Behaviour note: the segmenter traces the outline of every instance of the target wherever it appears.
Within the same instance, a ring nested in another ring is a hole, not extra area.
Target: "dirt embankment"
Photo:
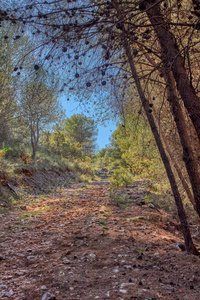
[[[10,176],[7,172],[0,171],[0,208],[3,211],[9,210],[13,207],[11,202],[15,199],[19,202],[18,200],[26,195],[30,195],[35,196],[42,194],[46,194],[50,193],[59,188],[64,187],[69,187],[72,182],[79,182],[80,178],[78,174],[69,169],[67,166],[63,166],[63,168],[57,168],[52,166],[46,167],[41,170],[35,166],[27,165],[28,166],[19,167],[14,170],[14,175]]]

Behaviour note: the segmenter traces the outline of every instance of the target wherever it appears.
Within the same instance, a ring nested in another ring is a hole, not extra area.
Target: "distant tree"
[[[49,153],[58,155],[67,158],[77,158],[82,157],[82,148],[80,144],[78,143],[73,143],[67,138],[66,137],[63,131],[60,126],[57,123],[52,132],[46,131],[42,133],[41,142],[41,144],[45,147],[48,152]]]
[[[60,118],[62,114],[62,110],[60,105],[56,97],[51,89],[47,85],[42,82],[36,82],[32,81],[27,83],[24,87],[21,98],[20,103],[20,109],[21,113],[27,122],[30,132],[31,138],[32,154],[32,158],[35,159],[37,149],[41,131],[53,124]]]
[[[18,97],[22,82],[21,81],[21,74],[25,75],[27,69],[29,70],[30,57],[24,63],[24,56],[26,52],[31,50],[33,46],[31,43],[30,37],[23,32],[19,33],[19,24],[14,24],[11,28],[7,23],[2,22],[0,28],[0,146],[12,146],[16,144],[23,143],[27,136],[27,125],[24,119],[19,112],[18,107]],[[23,60],[23,66],[21,65]]]
[[[73,143],[79,143],[82,147],[83,155],[88,155],[92,154],[95,150],[96,145],[95,145],[97,133],[98,133],[97,125],[95,123],[93,119],[89,118],[82,114],[77,114],[79,115],[74,115],[70,118],[66,119],[64,123],[64,128],[63,128],[65,136]]]
[[[15,36],[15,27],[9,28],[3,25],[0,29],[0,145],[6,144],[10,139],[12,135],[12,121],[14,117],[17,107],[15,98],[16,86],[13,85],[14,78],[12,73],[15,65],[15,61],[19,56],[20,43],[17,41],[13,41],[13,37]]]

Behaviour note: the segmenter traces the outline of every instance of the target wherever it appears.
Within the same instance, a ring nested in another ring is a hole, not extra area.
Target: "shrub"
[[[4,156],[6,152],[5,149],[1,149],[3,150],[0,150],[0,158],[1,160]]]
[[[19,156],[19,151],[10,147],[9,148],[5,148],[1,150],[0,151],[0,158],[5,157],[3,158],[10,159],[15,158]]]
[[[22,163],[29,164],[31,161],[31,155],[30,154],[25,152],[25,150],[21,150],[19,158],[19,161]]]
[[[125,169],[122,169],[122,168],[114,171],[113,175],[111,176],[110,181],[111,186],[126,187],[133,183],[133,176],[130,172]]]
[[[14,149],[10,147],[9,148],[5,148],[5,153],[4,157],[7,159],[12,158],[16,155],[16,151],[14,151]]]

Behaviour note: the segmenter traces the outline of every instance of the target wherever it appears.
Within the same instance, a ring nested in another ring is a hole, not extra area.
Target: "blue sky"
[[[103,148],[108,144],[109,144],[109,139],[114,131],[116,130],[117,126],[116,127],[116,122],[112,121],[110,121],[107,125],[107,126],[98,125],[98,131],[97,142],[99,150]],[[65,109],[66,117],[70,117],[75,114],[78,114],[82,113],[88,117],[91,117],[92,119],[92,115],[91,115],[84,110],[84,106],[80,106],[80,103],[72,100],[71,98],[68,102],[66,98],[67,97],[62,97],[60,100],[63,107]]]

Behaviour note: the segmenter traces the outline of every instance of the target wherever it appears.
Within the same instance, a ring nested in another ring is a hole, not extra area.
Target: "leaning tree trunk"
[[[174,36],[170,30],[170,25],[166,22],[162,13],[161,12],[159,2],[148,0],[144,0],[140,2],[140,7],[141,11],[145,11],[157,35],[160,45],[162,54],[162,58],[163,64],[167,64],[172,70],[175,81],[176,81],[177,89],[182,99],[187,110],[196,130],[199,139],[200,141],[200,100],[196,93],[194,88],[187,74],[184,64],[184,58],[180,55],[180,50]]]

